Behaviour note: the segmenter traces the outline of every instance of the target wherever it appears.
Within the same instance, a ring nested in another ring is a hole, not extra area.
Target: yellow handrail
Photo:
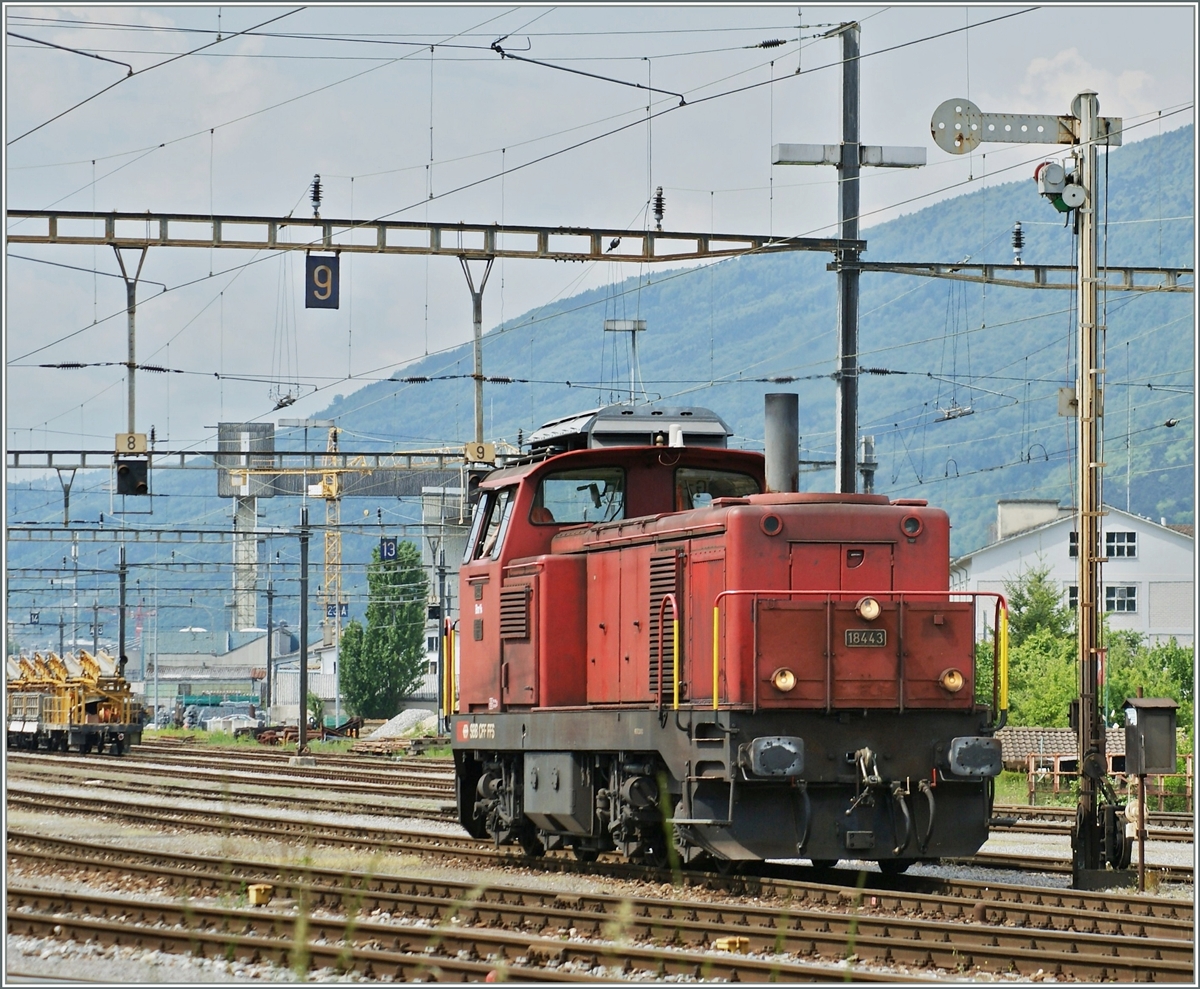
[[[454,653],[455,647],[453,626],[445,630],[443,653],[445,668],[443,676],[445,692],[444,701],[444,717],[448,718],[455,712],[454,679]]]
[[[996,624],[997,640],[998,707],[1000,711],[1007,711],[1008,705],[1008,669],[1009,647],[1008,610],[1005,600],[1001,599],[998,603],[998,616]]]
[[[713,614],[713,641],[712,704],[713,710],[718,710],[719,690],[719,605],[714,605]]]

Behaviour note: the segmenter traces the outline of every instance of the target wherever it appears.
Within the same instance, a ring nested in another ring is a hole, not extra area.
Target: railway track
[[[322,755],[317,767],[293,767],[288,763],[293,753],[260,746],[214,750],[176,743],[151,742],[132,747],[123,765],[176,768],[184,765],[198,771],[189,773],[190,778],[229,781],[231,772],[242,782],[286,786],[290,783],[319,783],[344,794],[367,793],[448,802],[453,800],[453,762],[447,759],[393,760],[387,766],[363,770],[363,757]],[[1012,823],[993,825],[992,831],[1058,835],[1069,835],[1074,817],[1074,807],[995,805],[994,816],[1000,819],[1012,819]],[[1150,814],[1149,840],[1184,843],[1193,842],[1192,816],[1184,813],[1156,812]],[[93,759],[16,753],[9,755],[9,764],[14,768],[34,761],[96,768],[97,762]],[[412,816],[453,819],[452,810],[434,813],[422,808]],[[332,800],[320,809],[338,809]]]
[[[357,795],[454,799],[454,778],[429,780],[398,772],[348,774],[339,768],[323,769],[301,766],[250,768],[235,760],[204,762],[189,760],[160,761],[135,757],[119,763],[99,762],[86,756],[33,755],[26,753],[13,753],[7,756],[7,766],[14,768],[37,766],[51,768],[56,766],[84,768],[91,772],[177,773],[186,769],[188,779],[205,779],[229,783],[257,784],[261,786],[317,786],[327,791]]]
[[[994,816],[1003,817],[1014,817],[1025,820],[1035,821],[1040,820],[1057,822],[1062,821],[1071,822],[1075,818],[1076,806],[1005,804],[996,803],[993,809]],[[1167,828],[1191,829],[1194,822],[1194,814],[1186,812],[1180,812],[1149,810],[1147,817],[1149,824]]]
[[[494,886],[399,875],[347,875],[344,871],[225,859],[217,863],[203,857],[40,836],[9,829],[8,858],[28,869],[87,871],[130,879],[134,875],[189,896],[236,890],[252,882],[270,882],[278,895],[313,912],[307,922],[311,936],[339,944],[351,929],[355,940],[377,945],[393,939],[392,950],[484,953],[520,963],[533,957],[617,970],[724,977],[781,980],[812,979],[809,965],[794,966],[801,957],[828,959],[821,976],[834,974],[828,966],[851,955],[859,961],[963,973],[977,971],[1031,975],[1038,971],[1096,979],[1192,981],[1191,917],[1172,917],[1164,903],[1155,916],[1131,914],[1129,897],[1105,900],[1106,911],[1027,903],[1018,908],[982,899],[966,904],[962,897],[877,892],[829,885],[785,884],[746,904],[669,897],[550,892],[539,886]],[[295,913],[200,908],[192,899],[182,906],[133,902],[132,913],[178,927],[188,923],[212,931],[235,930],[295,939]],[[108,917],[115,909],[127,918],[131,910],[128,896],[48,893],[10,884],[10,930],[31,911],[42,915],[54,910]],[[611,945],[613,938],[703,949],[729,937],[743,938],[742,949],[761,956],[712,963],[696,960],[693,952]],[[398,919],[416,919],[434,927],[417,931],[397,929]],[[572,936],[570,944],[544,936],[548,930]],[[574,941],[578,938],[606,938],[608,945]],[[390,917],[388,924],[356,918]],[[533,943],[524,931],[543,932]]]
[[[1070,835],[1077,810],[1073,807],[1028,807],[1017,805],[994,805],[993,817],[1012,820],[1007,824],[993,824],[990,830],[995,831],[1063,835]],[[1191,815],[1181,813],[1159,812],[1148,816],[1147,836],[1149,840],[1185,843],[1191,843],[1194,839],[1193,820]]]
[[[552,871],[587,871],[565,852],[531,860],[509,846],[497,847],[490,842],[452,835],[423,833],[400,829],[319,823],[285,816],[267,816],[223,806],[220,813],[177,807],[146,807],[120,800],[74,794],[50,794],[9,782],[8,799],[9,808],[103,816],[158,828],[181,828],[211,833],[235,833],[243,837],[257,837],[275,841],[295,840],[371,852],[384,851],[465,859],[485,864],[512,864]],[[1019,859],[990,855],[982,864],[1002,869],[1049,872],[1065,870],[1068,864],[1045,858]],[[731,883],[782,881],[812,872],[806,867],[774,863],[760,863],[761,877],[731,877]],[[606,874],[637,879],[656,873],[670,880],[670,875],[607,856],[598,868]],[[962,888],[972,899],[982,895],[979,891],[996,884],[955,882],[917,877],[899,877],[910,882]],[[1150,868],[1161,881],[1192,882],[1192,869],[1186,867]],[[872,885],[884,878],[874,873],[863,873]],[[848,870],[833,870],[855,877],[859,873]]]
[[[164,740],[148,739],[144,736],[143,741],[132,749],[136,751],[158,754],[175,754],[198,755],[219,753],[226,756],[242,756],[286,762],[296,754],[294,747],[254,745],[250,744],[218,747],[195,743],[168,742]],[[317,757],[320,765],[342,765],[352,769],[401,766],[433,772],[443,771],[448,775],[453,775],[454,763],[451,757],[416,755],[408,753],[396,753],[389,757],[355,754],[332,751],[320,753]]]
[[[345,798],[329,799],[309,794],[299,798],[291,794],[267,792],[261,789],[236,788],[225,785],[204,788],[167,782],[168,777],[152,777],[148,779],[126,779],[104,778],[101,785],[106,790],[162,799],[187,799],[226,802],[245,802],[294,810],[301,804],[308,811],[332,814],[368,813],[376,817],[456,821],[456,807],[439,792],[406,797],[403,803],[385,803],[377,799],[367,803],[353,802]],[[8,778],[62,784],[67,776],[77,783],[94,774],[94,770],[74,773],[42,772],[22,767],[15,772],[10,770]],[[433,807],[410,802],[419,799],[435,802]],[[94,785],[98,780],[90,779]]]

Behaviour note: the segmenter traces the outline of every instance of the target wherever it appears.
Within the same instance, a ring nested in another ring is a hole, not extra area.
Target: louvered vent
[[[529,610],[530,588],[527,584],[502,589],[500,599],[500,635],[502,639],[527,639],[529,635]]]
[[[663,633],[663,657],[659,657],[659,631],[660,609],[663,598],[668,594],[674,594],[680,610],[678,617],[682,625],[682,600],[679,591],[680,554],[676,553],[651,556],[650,567],[649,671],[649,689],[654,695],[658,693],[661,669],[662,692],[665,697],[671,694],[674,688],[674,643],[672,637],[672,610],[669,603],[662,609],[665,626]]]

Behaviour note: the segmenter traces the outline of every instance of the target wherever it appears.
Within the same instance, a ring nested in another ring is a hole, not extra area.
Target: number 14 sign
[[[336,256],[307,255],[306,260],[305,308],[339,308],[339,270],[340,258]]]

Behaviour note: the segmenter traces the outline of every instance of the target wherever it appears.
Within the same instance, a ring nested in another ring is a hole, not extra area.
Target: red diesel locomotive
[[[975,609],[995,607],[997,708],[1004,704],[1006,628],[1001,599],[949,591],[949,520],[923,501],[864,494],[767,493],[761,454],[706,446],[596,446],[590,448],[549,451],[491,473],[482,483],[460,578],[459,684],[451,723],[460,821],[471,834],[520,845],[529,853],[570,846],[585,861],[608,849],[647,862],[805,858],[824,865],[843,858],[877,860],[885,871],[901,871],[915,860],[975,854],[987,837],[995,776],[1001,765],[992,707],[976,704]],[[647,439],[679,442],[684,429],[663,429]]]

